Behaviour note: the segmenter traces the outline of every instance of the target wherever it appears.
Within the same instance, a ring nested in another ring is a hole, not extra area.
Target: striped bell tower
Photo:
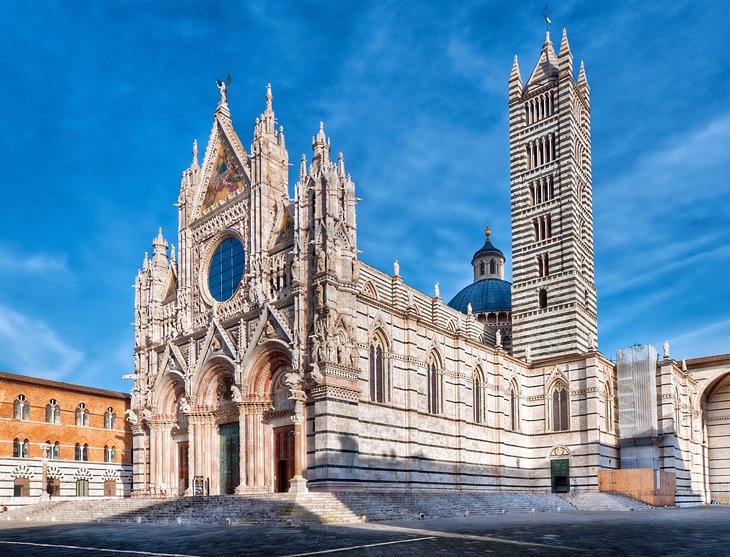
[[[523,87],[516,56],[509,80],[510,160],[513,281],[512,292],[513,352],[516,357],[538,360],[567,354],[580,353],[597,349],[597,314],[594,266],[589,85],[582,62],[577,81],[573,78],[573,58],[564,29],[559,54],[555,53],[548,30],[537,65]]]

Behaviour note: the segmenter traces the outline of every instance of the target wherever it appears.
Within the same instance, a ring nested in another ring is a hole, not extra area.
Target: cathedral
[[[707,500],[712,477],[706,422],[700,411],[707,405],[691,370],[717,382],[718,370],[730,360],[675,362],[665,346],[663,361],[647,347],[633,347],[617,365],[599,352],[593,242],[590,89],[583,64],[576,70],[565,30],[557,52],[548,32],[533,71],[523,80],[516,56],[508,80],[513,282],[504,279],[505,256],[490,231],[472,259],[473,281],[446,303],[436,286],[429,296],[403,282],[397,263],[385,272],[358,258],[355,182],[346,170],[342,152],[335,156],[321,123],[308,158],[302,154],[291,200],[284,129],[275,118],[271,88],[267,88],[263,113],[257,118],[248,150],[233,127],[227,96],[228,83],[218,82],[220,97],[201,165],[195,143],[192,163],[183,173],[179,191],[177,252],[159,231],[136,279],[134,388],[128,417],[133,433],[133,492],[177,495],[394,489],[598,490],[602,471],[618,470],[631,461],[675,476],[678,501]],[[637,420],[619,400],[625,394],[653,406],[652,423],[631,438],[619,433],[620,420]],[[623,386],[648,384],[639,377],[642,367],[656,370],[656,381],[644,389]]]

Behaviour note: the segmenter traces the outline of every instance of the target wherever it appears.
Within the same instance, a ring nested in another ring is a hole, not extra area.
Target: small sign
[[[194,476],[194,495],[199,496],[205,495],[205,481],[204,476]]]

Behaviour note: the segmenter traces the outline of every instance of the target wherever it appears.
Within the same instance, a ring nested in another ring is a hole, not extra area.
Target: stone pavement
[[[329,556],[385,556],[426,555],[430,557],[461,555],[598,555],[605,556],[688,555],[730,555],[730,507],[710,506],[685,509],[656,510],[641,512],[600,512],[546,513],[407,521],[354,525],[315,525],[303,527],[283,527],[156,524],[93,524],[0,522],[0,556],[112,557],[203,557],[263,555],[273,557],[322,555]]]

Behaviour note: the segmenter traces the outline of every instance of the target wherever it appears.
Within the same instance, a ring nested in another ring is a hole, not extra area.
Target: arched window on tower
[[[443,376],[441,372],[441,368],[438,357],[432,352],[427,361],[427,392],[428,412],[432,414],[440,414],[442,411],[442,386]]]
[[[568,391],[566,385],[559,381],[553,388],[551,397],[552,423],[552,431],[567,431],[569,427]]]
[[[494,259],[491,259],[489,265],[489,270],[490,274],[495,274],[496,272],[496,263]]]
[[[481,261],[479,265],[479,272],[480,276],[483,276],[485,274],[486,270],[485,262],[483,261]]]

